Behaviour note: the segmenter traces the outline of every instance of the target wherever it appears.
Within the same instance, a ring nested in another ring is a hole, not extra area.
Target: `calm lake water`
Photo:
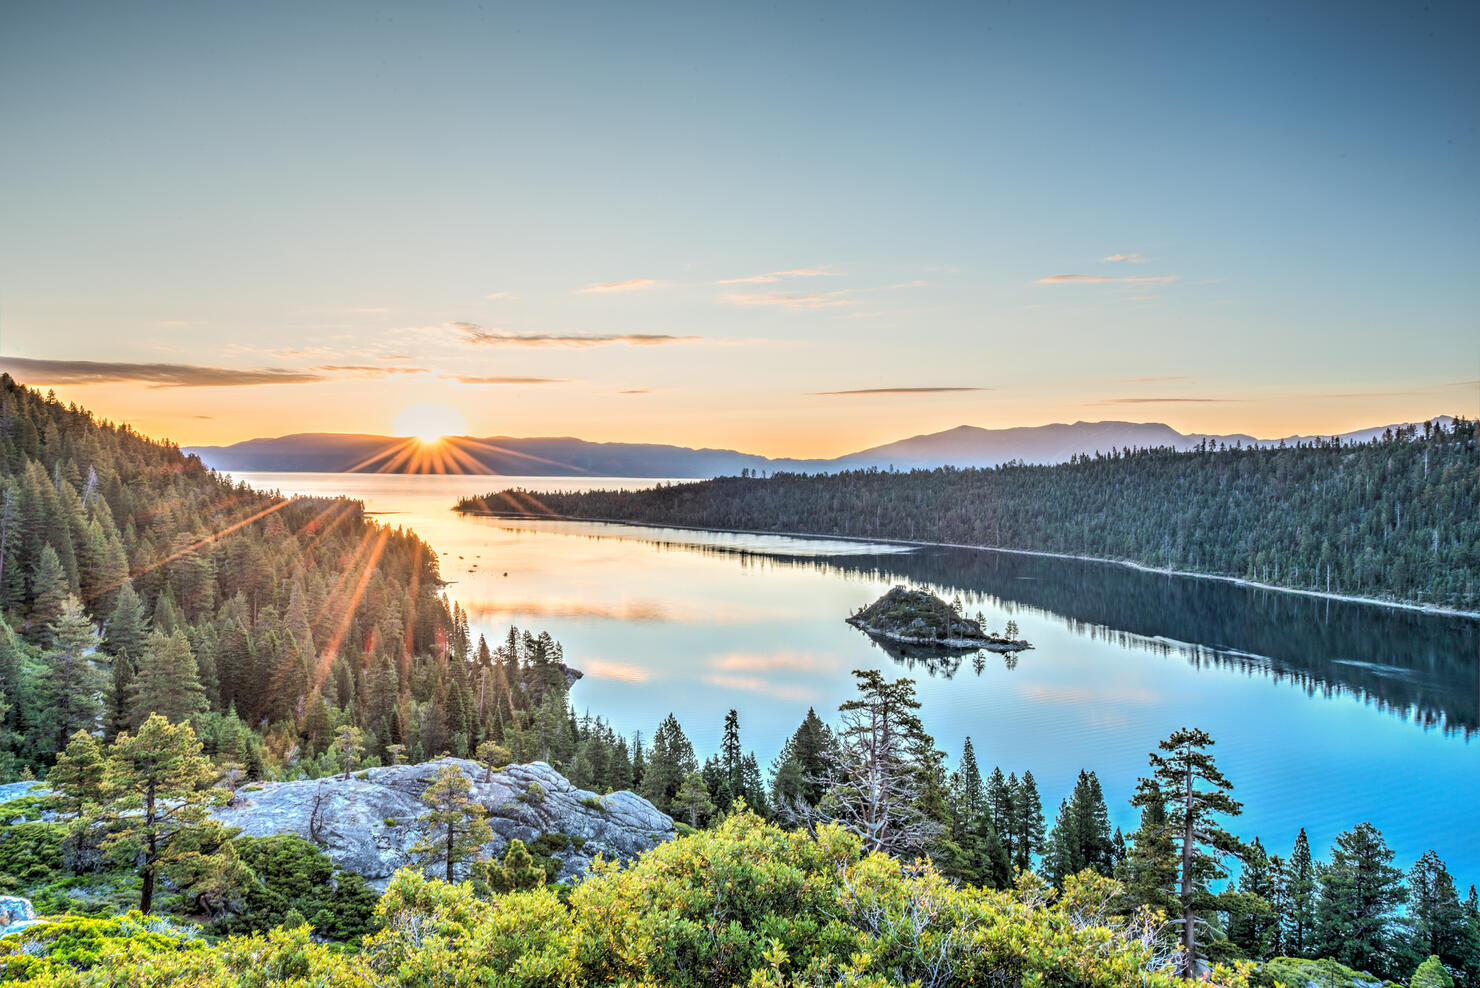
[[[568,662],[587,673],[571,693],[576,709],[602,715],[622,731],[651,733],[665,714],[675,711],[702,759],[717,748],[725,711],[738,709],[743,740],[766,766],[811,705],[829,722],[852,692],[851,669],[872,668],[917,680],[925,725],[953,760],[969,734],[984,770],[1033,771],[1042,792],[1049,824],[1081,767],[1100,775],[1115,825],[1134,830],[1137,814],[1127,803],[1155,743],[1180,725],[1203,727],[1216,739],[1215,755],[1246,809],[1232,829],[1285,856],[1302,825],[1319,855],[1340,832],[1366,819],[1381,828],[1405,871],[1427,847],[1438,850],[1463,890],[1480,875],[1480,621],[1248,589],[1216,581],[1160,576],[1115,566],[975,550],[921,548],[570,522],[530,522],[459,516],[449,509],[458,497],[510,485],[533,490],[651,485],[654,481],[579,479],[241,473],[254,486],[291,493],[351,495],[389,524],[411,527],[439,551],[443,576],[475,628],[495,644],[510,626],[548,631],[564,644]],[[989,653],[942,665],[896,661],[842,619],[895,584],[921,585],[982,615],[992,631],[1014,619],[1035,648],[1012,658]]]

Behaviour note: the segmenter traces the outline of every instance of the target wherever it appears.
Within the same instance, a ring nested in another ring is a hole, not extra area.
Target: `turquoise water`
[[[1129,831],[1137,818],[1127,801],[1155,743],[1178,726],[1199,726],[1216,738],[1215,754],[1246,808],[1232,829],[1284,855],[1302,825],[1319,855],[1336,834],[1366,819],[1382,830],[1405,870],[1427,847],[1438,850],[1464,890],[1480,874],[1480,621],[1251,589],[1216,581],[1160,576],[1115,566],[974,550],[918,548],[568,522],[529,522],[458,516],[448,509],[458,497],[513,483],[532,490],[590,486],[644,486],[645,481],[249,473],[241,477],[258,486],[312,494],[343,493],[360,498],[386,522],[412,527],[438,550],[451,595],[466,607],[475,630],[500,639],[509,625],[550,632],[564,644],[568,662],[587,673],[571,693],[576,709],[603,715],[621,731],[650,733],[668,711],[676,712],[702,757],[716,749],[725,711],[738,709],[743,739],[765,766],[811,705],[828,720],[852,690],[851,669],[874,668],[917,679],[925,725],[953,758],[969,734],[985,770],[1034,771],[1049,819],[1082,767],[1100,775],[1115,824]],[[900,582],[930,588],[1000,630],[1010,618],[1036,647],[1013,658],[988,653],[945,664],[896,662],[842,619]]]

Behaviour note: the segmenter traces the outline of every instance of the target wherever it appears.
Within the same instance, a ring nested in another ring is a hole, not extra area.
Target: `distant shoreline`
[[[966,549],[1117,565],[1152,574],[1220,581],[1247,588],[1302,595],[1322,599],[1400,609],[1424,614],[1480,619],[1480,611],[1453,608],[1287,587],[1236,577],[1150,566],[1129,560],[1075,554],[958,543],[787,531],[720,528],[661,522],[648,522],[625,519],[538,514],[480,509],[463,510],[455,506],[449,510],[468,515],[527,520],[592,522],[598,523],[716,533],[782,536],[797,538],[925,547]]]

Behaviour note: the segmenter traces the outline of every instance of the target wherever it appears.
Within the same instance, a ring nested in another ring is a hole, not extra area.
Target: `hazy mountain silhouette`
[[[1040,464],[1062,462],[1079,453],[1107,452],[1126,447],[1170,446],[1186,450],[1205,440],[1232,445],[1292,443],[1314,437],[1257,438],[1247,435],[1182,434],[1165,424],[1109,421],[994,429],[966,426],[914,437],[830,459],[807,460],[775,459],[729,450],[632,443],[594,443],[571,437],[450,437],[430,446],[410,438],[351,434],[311,433],[249,440],[228,446],[187,447],[208,465],[224,472],[365,472],[692,478],[739,474],[741,470],[822,472],[875,467],[885,469],[992,466],[1011,461]],[[1368,441],[1397,425],[1376,427],[1342,435],[1343,440]],[[1447,415],[1433,420],[1449,423]]]

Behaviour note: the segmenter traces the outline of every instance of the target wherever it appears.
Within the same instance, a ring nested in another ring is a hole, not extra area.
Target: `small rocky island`
[[[1029,642],[985,633],[979,622],[960,614],[955,607],[931,593],[895,586],[870,606],[847,618],[847,622],[879,641],[919,651],[949,653],[979,650],[1014,652],[1033,647]]]

